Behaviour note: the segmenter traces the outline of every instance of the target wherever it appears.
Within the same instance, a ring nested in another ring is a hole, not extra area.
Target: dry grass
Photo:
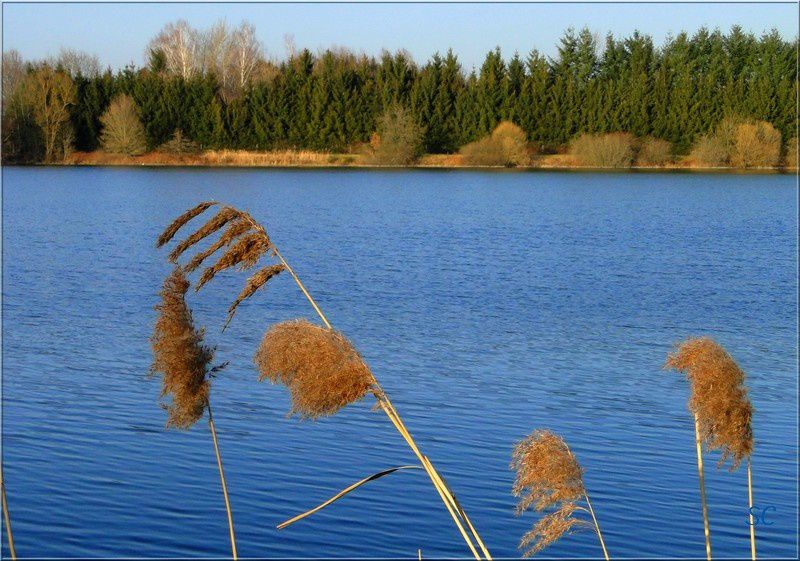
[[[259,380],[267,379],[273,383],[281,383],[289,387],[292,403],[290,414],[297,414],[302,418],[316,418],[334,414],[346,405],[362,399],[374,384],[374,376],[351,343],[337,331],[320,327],[304,320],[297,320],[275,324],[266,332],[255,356],[255,362],[259,371]]]
[[[203,344],[203,331],[195,329],[191,312],[186,304],[185,295],[190,285],[181,268],[177,267],[166,279],[161,292],[161,303],[155,307],[159,314],[151,340],[154,359],[150,372],[162,375],[162,386],[161,397],[170,397],[172,401],[165,406],[168,416],[166,426],[182,429],[187,429],[201,418],[208,403],[210,386],[206,376],[211,372],[210,365],[214,355],[213,350]]]
[[[286,269],[282,263],[270,266],[264,267],[248,278],[245,286],[231,305],[228,310],[228,315],[225,326],[227,326],[232,319],[239,304],[254,294],[259,289],[275,276]]]
[[[181,227],[182,227],[191,220],[212,206],[217,203],[210,201],[200,203],[194,207],[188,210],[175,219],[163,232],[159,237],[157,241],[157,247],[161,247],[172,239]]]
[[[582,478],[583,471],[567,445],[561,438],[551,432],[539,430],[534,432],[515,446],[510,467],[517,472],[512,491],[515,496],[520,497],[516,510],[517,516],[533,506],[537,512],[549,509],[556,509],[542,518],[521,540],[519,548],[524,550],[524,557],[530,557],[556,541],[573,528],[586,526],[585,522],[574,518],[574,513],[580,508],[575,504],[585,496],[585,490]]]
[[[753,448],[753,436],[751,424],[753,409],[744,386],[744,373],[728,353],[718,344],[709,337],[690,339],[680,344],[673,354],[668,356],[665,367],[684,372],[691,386],[691,394],[688,405],[691,412],[697,416],[701,438],[709,448],[721,450],[720,466],[730,457],[732,464],[730,470],[735,470],[743,460],[751,455]]]
[[[169,261],[175,263],[184,252],[192,246],[221,229],[229,222],[238,217],[238,213],[233,209],[229,207],[224,207],[219,210],[217,214],[202,226],[178,244],[169,255]],[[174,228],[175,224],[180,218],[168,226],[168,230]]]
[[[229,166],[274,166],[278,167],[307,166],[319,166],[340,165],[348,163],[356,163],[355,156],[342,155],[326,153],[321,153],[305,150],[292,150],[261,152],[256,152],[240,150],[205,151],[201,156],[202,165],[216,166],[220,165]]]

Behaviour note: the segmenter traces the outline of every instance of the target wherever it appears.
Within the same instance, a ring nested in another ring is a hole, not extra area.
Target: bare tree
[[[58,55],[47,62],[52,66],[61,69],[71,76],[82,75],[86,77],[97,77],[100,73],[100,63],[98,57],[85,52],[67,48],[61,48]]]
[[[176,22],[167,24],[162,30],[149,44],[148,51],[162,51],[165,55],[167,70],[184,78],[189,78],[200,70],[199,34],[183,19]]]
[[[72,132],[69,111],[70,106],[74,104],[76,96],[76,89],[69,75],[62,71],[53,70],[49,65],[45,65],[37,70],[26,75],[21,91],[25,101],[31,108],[36,123],[41,129],[45,150],[45,161],[52,162],[64,157],[71,150]]]
[[[9,100],[22,82],[25,74],[25,67],[24,62],[19,52],[14,49],[2,53],[2,102],[4,113]]]
[[[226,22],[222,19],[209,30],[200,34],[199,42],[201,49],[201,63],[202,73],[214,73],[219,80],[223,90],[228,89],[231,81],[232,54],[231,43],[231,33]]]
[[[233,67],[234,67],[237,84],[238,88],[243,88],[250,80],[256,67],[262,59],[263,48],[261,44],[255,36],[255,27],[249,22],[243,21],[234,31],[231,38]]]
[[[101,137],[102,146],[107,152],[129,155],[139,155],[145,152],[147,147],[145,132],[137,113],[137,109],[135,103],[131,97],[123,94],[116,97],[111,103],[100,119],[103,126]]]

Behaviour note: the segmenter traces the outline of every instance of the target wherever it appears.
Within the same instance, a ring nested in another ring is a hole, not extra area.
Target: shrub
[[[786,147],[786,151],[785,166],[792,168],[798,168],[798,138],[793,136],[788,142]]]
[[[461,148],[460,152],[464,159],[464,164],[479,166],[504,166],[508,167],[528,165],[530,161],[527,138],[526,134],[520,127],[509,121],[502,121],[494,130],[491,135],[466,145]]]
[[[126,95],[120,95],[113,100],[100,119],[103,126],[101,137],[101,144],[105,150],[112,153],[128,155],[140,155],[146,151],[146,139],[144,129],[138,117],[135,104],[131,97]]]
[[[633,161],[635,139],[630,133],[610,133],[608,134],[582,134],[571,143],[569,153],[573,156],[583,165],[596,167],[619,168],[629,167]]]
[[[201,151],[200,150],[199,145],[184,135],[181,129],[176,129],[169,141],[166,142],[159,147],[159,151],[175,154],[195,154]]]
[[[663,166],[670,162],[672,158],[672,151],[671,144],[667,141],[651,137],[646,137],[641,141],[641,145],[636,159],[638,165],[653,166]]]
[[[700,138],[691,151],[690,156],[698,165],[709,167],[719,167],[727,164],[729,156],[728,151],[722,142],[714,135],[705,135]]]
[[[399,105],[395,105],[384,113],[379,120],[377,133],[373,135],[370,142],[372,153],[368,158],[369,163],[384,165],[408,165],[414,162],[422,153],[422,143],[425,130],[418,124],[409,111]]]
[[[752,167],[769,167],[777,165],[780,159],[781,143],[781,135],[772,125],[764,121],[740,124],[736,130],[735,139],[730,156],[732,166],[745,168]]]

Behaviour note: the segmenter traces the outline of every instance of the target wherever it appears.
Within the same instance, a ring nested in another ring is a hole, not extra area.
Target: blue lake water
[[[24,557],[223,557],[229,554],[226,519],[208,426],[203,421],[187,432],[164,431],[165,414],[158,406],[159,381],[146,378],[156,295],[169,267],[153,240],[174,216],[210,197],[249,210],[264,225],[336,326],[354,340],[421,446],[449,482],[495,557],[517,557],[517,541],[538,516],[515,517],[508,460],[514,443],[538,427],[563,435],[586,470],[585,481],[612,557],[701,557],[704,545],[687,382],[661,367],[673,343],[690,335],[709,334],[727,347],[747,373],[755,414],[754,486],[756,506],[770,513],[757,532],[760,557],[797,556],[797,195],[794,176],[655,174],[335,171],[4,168],[3,173],[3,462],[17,553]],[[221,275],[190,301],[220,359],[231,363],[213,383],[212,400],[235,519],[239,552],[244,557],[417,557],[463,557],[469,554],[423,471],[408,470],[376,481],[307,520],[279,532],[274,526],[369,473],[414,461],[413,455],[370,398],[320,422],[289,420],[286,389],[257,382],[251,358],[264,330],[275,321],[315,316],[286,274],[243,305],[225,335],[219,334],[226,308],[245,280],[241,272]],[[749,556],[746,473],[715,469],[717,454],[706,455],[712,542],[715,557]],[[567,536],[543,553],[543,557],[597,557],[601,552],[595,535],[589,531]]]

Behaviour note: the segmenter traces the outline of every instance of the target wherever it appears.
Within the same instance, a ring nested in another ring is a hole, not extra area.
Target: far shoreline
[[[300,151],[268,151],[262,152],[240,151],[210,151],[193,154],[173,154],[161,152],[149,152],[140,156],[125,156],[96,151],[92,152],[75,152],[61,162],[27,164],[21,163],[3,164],[3,167],[117,167],[144,168],[255,169],[301,169],[406,170],[507,171],[529,172],[534,171],[582,172],[595,173],[649,172],[729,174],[797,174],[798,169],[784,166],[743,168],[731,167],[706,167],[697,165],[684,156],[672,163],[660,166],[597,167],[580,165],[567,155],[559,154],[535,156],[533,165],[508,167],[504,166],[479,166],[463,164],[458,154],[429,154],[422,156],[416,164],[406,165],[387,165],[364,163],[362,154],[341,154]]]

